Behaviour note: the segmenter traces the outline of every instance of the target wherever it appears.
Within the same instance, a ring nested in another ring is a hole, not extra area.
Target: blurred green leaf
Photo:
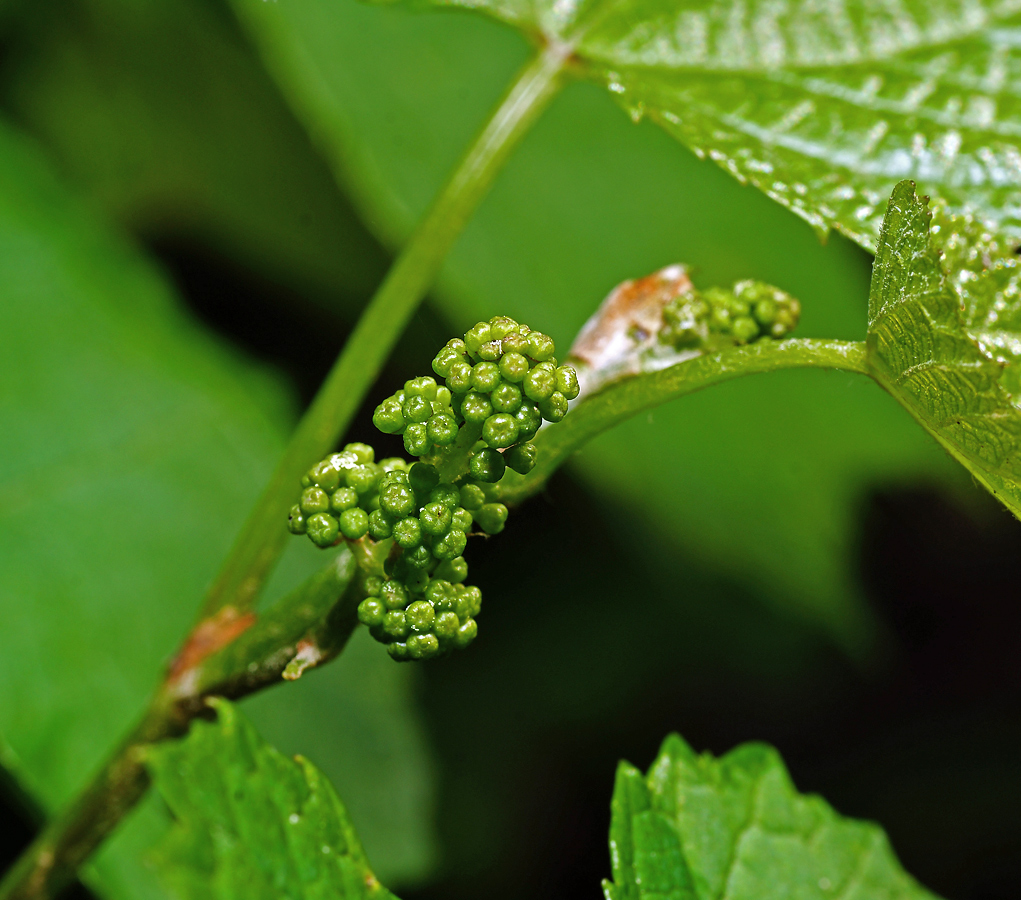
[[[741,187],[713,165],[699,161],[653,126],[629,124],[605,92],[585,83],[568,86],[512,159],[449,258],[437,293],[454,325],[462,330],[481,318],[502,312],[550,333],[564,349],[614,284],[683,259],[698,265],[697,282],[724,285],[748,277],[777,285],[803,301],[800,336],[862,340],[865,333],[868,259],[843,239],[820,247],[811,229],[755,191]],[[576,459],[576,470],[600,496],[641,511],[643,522],[754,586],[761,595],[822,625],[850,646],[864,637],[868,620],[849,577],[857,503],[865,486],[900,478],[959,478],[936,445],[873,384],[843,373],[789,372],[727,384],[631,421],[596,439]],[[391,245],[403,240],[528,52],[523,40],[498,24],[457,12],[416,13],[399,8],[363,6],[351,0],[289,0],[287,4],[233,0],[298,115],[320,139],[367,221]],[[669,557],[652,553],[638,534],[622,537],[647,565],[669,567]]]
[[[984,485],[1016,515],[1021,516],[1021,410],[1001,382],[1006,364],[984,351],[968,331],[961,314],[962,303],[940,264],[941,251],[931,242],[931,215],[926,201],[917,197],[912,182],[898,184],[889,202],[878,247],[869,302],[868,359],[876,378]],[[972,301],[966,312],[986,325],[993,312],[1005,341],[1016,345],[1021,336],[1009,330],[1011,312],[1017,316],[1018,296],[1017,286],[1005,297],[1000,276],[1005,275],[1008,288],[1016,278],[1016,261],[1010,260],[1008,265],[970,273],[966,280]]]
[[[24,127],[45,142],[66,175],[116,219],[147,238],[188,243],[227,258],[298,295],[336,306],[351,317],[385,272],[386,255],[365,230],[267,76],[240,37],[229,13],[201,0],[168,3],[151,0],[60,0],[27,14],[10,40],[11,50],[0,86],[5,104]]]
[[[918,885],[900,866],[883,831],[875,825],[841,817],[819,797],[798,794],[777,751],[762,744],[744,744],[717,761],[708,754],[698,756],[678,735],[668,736],[646,777],[626,762],[619,765],[611,810],[610,845],[613,881],[603,881],[606,900],[782,900],[823,900],[833,897],[861,900],[936,900],[934,895]]]
[[[311,763],[300,757],[292,761],[266,743],[229,702],[216,702],[217,722],[195,721],[187,738],[153,747],[146,762],[157,786],[177,822],[161,848],[160,863],[173,896],[192,900],[222,898],[342,898],[348,900],[394,897],[375,879],[347,812],[330,783]]]
[[[68,801],[140,713],[244,516],[270,472],[293,419],[293,403],[273,377],[237,356],[183,314],[166,282],[139,253],[110,230],[107,223],[71,200],[32,148],[3,125],[0,129],[0,276],[3,280],[0,415],[0,541],[5,549],[0,564],[0,727],[5,739],[4,761],[48,812]],[[415,797],[430,796],[431,776],[401,677],[392,674],[393,698],[378,709],[376,748],[319,740],[314,749],[334,766],[358,770],[369,754],[384,752],[398,761],[370,786],[377,830],[417,810],[383,802],[412,777]],[[149,803],[100,853],[90,882],[112,896],[141,898],[161,895],[135,853],[162,828],[157,808]],[[279,577],[292,583],[320,563],[312,549],[291,552]],[[398,825],[413,848],[397,854],[405,860],[429,846],[428,823],[421,818]],[[312,716],[294,739],[312,744],[319,725]],[[283,690],[270,702],[287,703]],[[360,677],[372,679],[372,663]]]
[[[680,4],[666,0],[535,2],[528,0],[431,0],[436,5],[480,9],[544,39],[567,45],[587,76],[605,85],[634,118],[649,115],[685,144],[766,193],[824,231],[834,226],[869,248],[874,247],[887,196],[899,179],[916,178],[956,210],[975,212],[1015,232],[1020,228],[1021,172],[1018,168],[1021,66],[1018,42],[1021,6],[1016,0],[944,0],[909,0],[892,7],[883,0],[856,0],[836,6],[805,0],[780,7],[768,0],[690,0]]]

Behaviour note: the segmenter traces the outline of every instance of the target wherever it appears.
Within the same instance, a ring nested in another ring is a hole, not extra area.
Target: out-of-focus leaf
[[[433,0],[435,5],[477,8],[547,40],[566,45],[588,75],[607,86],[634,118],[648,114],[697,153],[710,157],[741,180],[750,182],[825,232],[834,226],[869,248],[874,247],[887,196],[899,179],[916,178],[956,210],[979,213],[1016,233],[1021,227],[1021,50],[1021,4],[1014,0],[909,0],[893,6],[883,0],[855,0],[837,5],[804,0],[779,6],[769,0],[631,0],[621,3],[610,0]]]
[[[930,229],[932,216],[925,201],[917,197],[912,182],[898,184],[890,200],[878,247],[869,302],[868,360],[875,376],[968,470],[1016,515],[1021,516],[1021,413],[1016,396],[1011,396],[1002,382],[1021,335],[1009,328],[1019,312],[1016,263],[995,265],[992,261],[961,281],[969,290],[967,317],[985,337],[984,347],[971,335],[961,312],[962,302],[940,265],[940,251],[932,243]],[[998,345],[1006,347],[1008,357],[998,359],[989,352]]]
[[[174,896],[186,900],[212,900],[243,897],[259,900],[330,898],[342,900],[385,900],[394,896],[377,882],[345,808],[328,780],[305,758],[289,759],[264,741],[229,702],[216,702],[217,722],[195,722],[187,738],[152,748],[147,763],[155,783],[177,822],[161,849],[161,867]]]
[[[569,86],[519,148],[450,256],[437,293],[452,323],[465,329],[479,318],[502,312],[549,332],[563,351],[613,285],[682,259],[695,264],[697,284],[727,284],[749,277],[777,285],[803,301],[799,336],[863,340],[868,279],[867,258],[841,239],[821,248],[810,229],[763,196],[740,186],[711,164],[698,161],[654,127],[631,125],[605,93],[586,83]],[[787,372],[721,386],[633,420],[598,438],[576,458],[575,470],[601,495],[641,511],[647,526],[752,584],[762,596],[808,617],[852,643],[867,619],[848,582],[855,509],[863,486],[903,477],[956,478],[953,466],[909,418],[867,380],[839,373]],[[291,0],[275,3],[233,1],[299,116],[328,149],[340,176],[381,238],[395,245],[405,238],[528,51],[516,34],[479,16],[363,6],[351,0]],[[645,565],[665,565],[663,555],[645,554]],[[644,553],[639,535],[632,551]]]
[[[603,881],[606,900],[787,900],[826,900],[837,896],[849,900],[936,900],[935,895],[918,885],[900,866],[883,831],[877,825],[843,818],[819,797],[798,794],[777,751],[763,744],[745,744],[717,760],[707,754],[698,756],[678,735],[669,736],[646,777],[626,762],[619,766],[612,804],[610,839],[612,881]]]
[[[148,239],[183,242],[223,256],[293,292],[334,306],[351,316],[385,271],[385,253],[363,228],[312,145],[239,35],[228,13],[200,0],[167,3],[156,0],[60,0],[34,10],[11,40],[11,50],[0,89],[11,112],[54,153],[65,174],[115,218]]]
[[[72,202],[31,148],[4,126],[0,130],[0,332],[4,349],[0,360],[0,546],[0,722],[13,772],[48,813],[70,800],[140,713],[244,516],[271,471],[293,419],[292,403],[277,382],[218,342],[180,311],[171,290],[150,264],[101,220]],[[138,900],[161,895],[136,854],[162,826],[157,807],[148,805],[121,829],[99,855],[89,883],[111,896]],[[402,762],[422,751],[416,720],[403,708],[378,727],[382,747],[360,749],[323,742],[316,749],[323,756],[352,752],[393,754],[403,761],[380,779],[414,777],[413,791],[429,794],[430,775],[423,762]],[[291,579],[321,562],[311,548],[284,561]],[[405,815],[379,802],[402,787],[388,783],[374,803],[382,818]],[[428,822],[401,825],[408,840],[426,844]],[[330,763],[358,770],[362,756]]]

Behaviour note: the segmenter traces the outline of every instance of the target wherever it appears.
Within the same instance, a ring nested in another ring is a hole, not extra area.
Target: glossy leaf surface
[[[258,900],[333,898],[340,900],[387,900],[394,896],[375,879],[343,803],[322,773],[301,757],[291,760],[266,743],[231,704],[216,702],[217,722],[195,722],[186,738],[152,747],[147,762],[155,784],[176,821],[159,854],[160,865],[173,895],[182,900],[213,900],[242,897]]]
[[[909,182],[900,184],[891,196],[877,252],[869,303],[868,357],[875,376],[972,474],[1017,515],[1021,513],[1021,414],[1009,389],[1017,371],[1012,368],[1019,336],[1013,329],[1018,316],[1016,260],[979,259],[951,281],[945,273],[930,232],[932,214]],[[960,268],[970,242],[969,234],[953,236],[951,222],[942,228],[944,240],[957,245],[949,259]]]
[[[718,760],[707,754],[697,755],[677,734],[666,739],[646,777],[628,763],[620,763],[613,797],[610,842],[613,881],[603,881],[606,900],[832,900],[936,900],[935,895],[918,885],[900,866],[883,831],[876,825],[841,817],[821,797],[798,794],[777,751],[762,744],[744,744]]]

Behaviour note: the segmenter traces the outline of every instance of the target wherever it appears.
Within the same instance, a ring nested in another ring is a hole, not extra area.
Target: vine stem
[[[240,610],[250,609],[281,551],[287,535],[284,524],[302,474],[333,447],[350,422],[404,328],[436,276],[447,253],[513,149],[559,90],[571,49],[565,45],[549,43],[524,68],[451,177],[370,302],[314,400],[297,427],[271,479],[241,531],[202,607],[203,618],[229,605]]]
[[[299,423],[273,475],[243,527],[203,603],[199,623],[186,642],[185,648],[203,628],[219,630],[230,644],[256,619],[249,613],[287,538],[286,517],[303,473],[334,446],[347,427],[407,323],[437,275],[445,257],[513,149],[558,92],[571,51],[565,44],[546,44],[521,71],[389,271],[367,307],[314,400]],[[159,688],[137,726],[124,739],[82,793],[46,827],[0,882],[0,900],[36,900],[53,897],[75,878],[77,870],[143,796],[149,784],[143,758],[145,745],[185,733],[190,719],[202,712],[204,697],[217,695],[242,696],[279,681],[292,646],[285,645],[272,658],[244,659],[245,668],[196,693],[182,695],[170,679]],[[350,609],[340,619],[340,633],[319,654],[322,661],[339,652],[355,620]]]

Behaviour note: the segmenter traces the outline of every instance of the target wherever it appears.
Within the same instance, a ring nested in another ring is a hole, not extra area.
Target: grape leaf
[[[0,332],[5,347],[0,359],[0,544],[3,548],[0,570],[0,727],[5,765],[48,815],[69,801],[138,716],[172,652],[188,628],[205,588],[280,451],[294,415],[292,400],[276,377],[244,360],[187,317],[160,272],[101,218],[73,200],[29,143],[0,123]],[[326,739],[312,750],[353,771],[379,753],[396,761],[362,791],[364,809],[375,810],[377,835],[386,835],[388,818],[421,817],[397,828],[418,850],[400,850],[420,867],[430,845],[422,806],[427,804],[432,777],[408,691],[398,690],[409,675],[385,675],[394,693],[385,704],[347,698],[333,701],[338,714],[360,719],[380,743],[372,748]],[[158,808],[148,804],[120,828],[85,874],[90,887],[109,896],[142,900],[162,894],[135,851],[165,825]],[[285,584],[322,563],[314,548],[295,545],[279,574]],[[374,681],[390,660],[363,653],[364,672],[351,682]],[[415,802],[387,805],[385,800],[411,790]],[[270,693],[262,708],[288,701]]]
[[[187,738],[154,746],[147,755],[147,767],[177,823],[161,846],[158,861],[173,896],[187,900],[245,897],[254,900],[337,898],[344,900],[386,900],[394,896],[380,885],[368,865],[367,859],[344,807],[330,783],[315,767],[301,757],[291,760],[262,740],[253,727],[226,701],[216,702],[217,722],[195,721]]]
[[[871,250],[875,245],[886,197],[899,179],[917,178],[958,212],[975,212],[1017,234],[1021,229],[1021,14],[1019,0],[910,0],[893,5],[881,0],[822,3],[807,0],[781,5],[765,0],[626,0],[547,0],[432,0],[435,5],[476,8],[569,49],[577,66],[607,87],[635,119],[648,114],[676,138],[791,209],[823,232],[835,227]]]
[[[744,744],[717,760],[708,754],[698,755],[677,735],[669,736],[646,777],[627,762],[619,765],[611,808],[610,842],[612,881],[604,881],[605,900],[830,900],[936,900],[935,895],[921,887],[901,868],[883,831],[877,825],[840,817],[821,797],[798,794],[776,749],[760,744]]]
[[[542,329],[564,350],[614,284],[681,260],[697,264],[696,283],[709,285],[753,278],[779,286],[804,302],[799,336],[863,340],[869,259],[846,240],[820,246],[810,229],[759,193],[742,187],[710,163],[700,162],[654,126],[631,126],[604,90],[578,82],[569,86],[523,143],[453,249],[434,295],[456,331],[500,311]],[[875,385],[856,376],[805,370],[734,382],[633,419],[594,440],[572,462],[573,471],[601,501],[630,508],[665,537],[736,577],[776,609],[806,617],[848,646],[868,634],[869,612],[857,599],[847,573],[853,561],[855,520],[865,486],[918,477],[943,484],[961,475],[944,453]],[[388,244],[399,245],[412,229],[529,49],[516,33],[484,17],[439,12],[430,15],[344,0],[296,0],[274,4],[235,0],[234,6],[299,115],[322,144],[367,222]],[[669,553],[652,553],[638,535],[623,552],[640,555],[644,566],[668,567]]]
[[[875,378],[914,415],[932,435],[1015,514],[1021,516],[1021,414],[1007,386],[1015,376],[1011,363],[1019,333],[1011,329],[1018,317],[1017,269],[1015,261],[976,258],[969,269],[960,263],[972,244],[966,233],[944,233],[958,270],[954,280],[947,279],[930,232],[932,214],[910,182],[902,182],[893,191],[880,236],[869,299],[868,363]],[[954,288],[955,283],[967,290],[964,298]],[[1000,345],[1007,347],[1007,354],[995,352]]]

